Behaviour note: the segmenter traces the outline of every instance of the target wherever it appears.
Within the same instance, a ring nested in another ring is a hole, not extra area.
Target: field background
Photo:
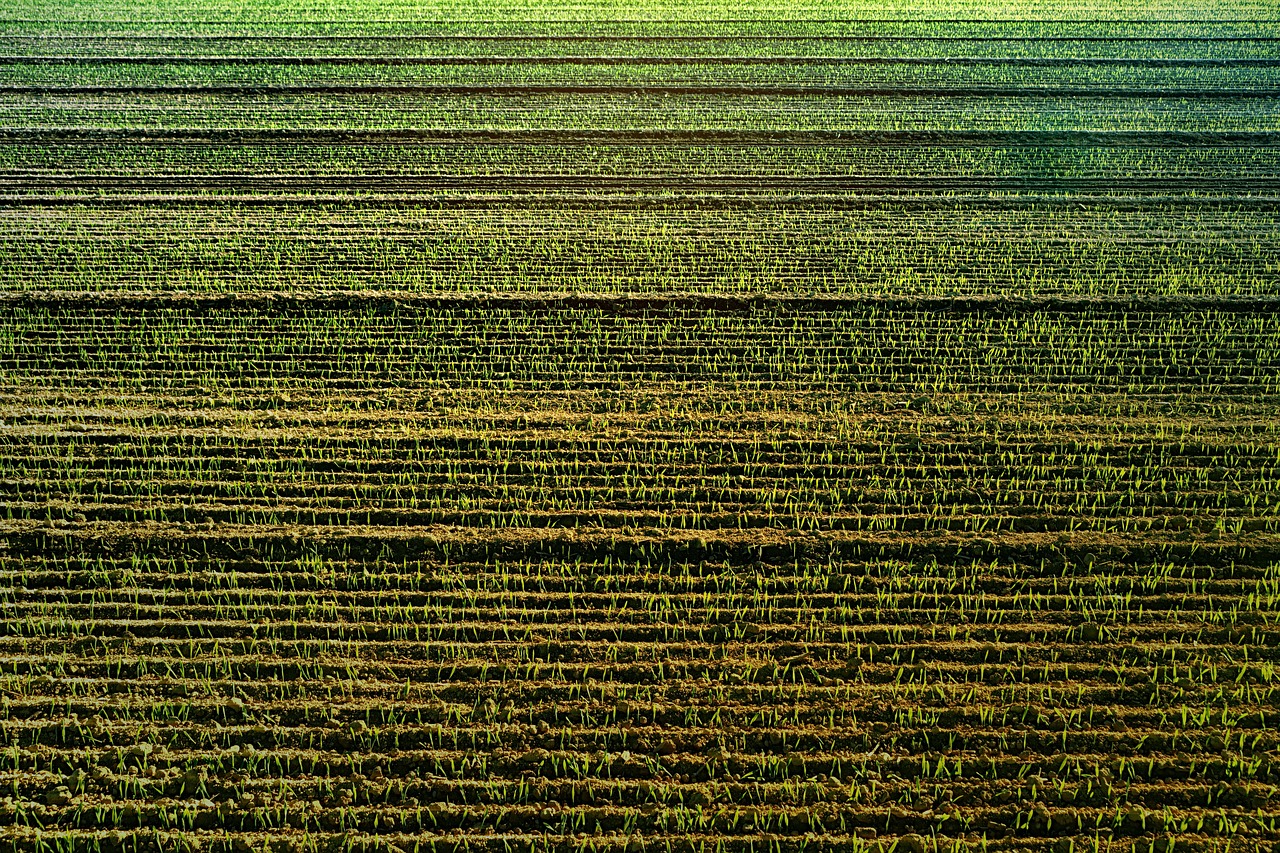
[[[614,3],[12,2],[0,14],[0,848],[18,853],[534,853],[800,853],[804,851],[1280,851],[1276,666],[1280,635],[1280,11],[1274,2]]]

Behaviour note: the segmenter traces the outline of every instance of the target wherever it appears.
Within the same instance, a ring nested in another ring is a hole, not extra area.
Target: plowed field
[[[852,853],[1280,851],[1280,14],[1272,2],[910,3],[891,2],[451,3],[15,0],[0,15],[0,849],[17,853]]]

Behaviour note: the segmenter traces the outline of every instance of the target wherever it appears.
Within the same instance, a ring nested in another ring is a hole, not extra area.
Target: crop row
[[[99,14],[92,18],[7,15],[1,22],[5,37],[16,39],[100,38],[115,41],[208,38],[216,37],[254,41],[274,38],[316,41],[347,38],[430,40],[472,37],[494,39],[542,38],[551,40],[628,38],[647,39],[820,38],[918,41],[955,39],[1082,40],[1223,40],[1273,39],[1280,35],[1280,22],[1270,15],[1237,14],[1215,18],[1193,15],[1146,17],[1136,15],[983,17],[869,15],[869,3],[828,16],[756,14],[750,17],[715,16],[701,19],[684,16],[664,19],[645,14],[600,16],[607,4],[597,5],[593,13],[558,19],[549,15],[501,17],[479,8],[442,13],[442,8],[419,4],[411,8],[428,14],[414,21],[381,18],[369,20],[354,16],[322,20],[308,16],[231,20],[215,14],[196,22],[173,17],[161,24],[147,19]],[[551,11],[539,2],[540,12]],[[1120,7],[1112,0],[1113,12]]]
[[[1071,145],[1013,146],[984,145],[944,146],[923,142],[906,147],[889,145],[667,145],[508,143],[437,145],[387,144],[383,145],[276,143],[126,142],[107,143],[0,143],[0,176],[9,182],[62,179],[64,191],[109,175],[155,179],[186,177],[192,186],[214,191],[221,184],[284,176],[328,178],[332,185],[379,176],[409,180],[426,177],[536,179],[551,185],[573,176],[636,181],[636,185],[668,176],[674,184],[698,178],[760,180],[775,178],[836,181],[843,178],[899,180],[903,178],[1037,180],[1101,180],[1116,183],[1141,178],[1163,181],[1170,192],[1197,180],[1223,184],[1247,179],[1260,184],[1280,178],[1280,148],[1238,145],[1211,147],[1189,145],[1176,147]]]
[[[80,826],[65,837],[76,850],[174,829],[198,838],[344,834],[402,846],[410,836],[445,845],[457,830],[477,849],[522,829],[552,846],[582,830],[602,847],[651,844],[698,828],[726,849],[820,833],[828,844],[912,846],[933,833],[1043,846],[1057,839],[1152,842],[1170,834],[1194,848],[1264,841],[1274,829],[1274,669],[1263,650],[1275,642],[1275,567],[1175,560],[1098,562],[1085,549],[1047,550],[1031,562],[787,561],[744,563],[555,559],[449,561],[447,534],[423,543],[434,560],[361,559],[340,549],[285,544],[282,563],[270,537],[237,546],[256,555],[229,563],[189,544],[178,561],[144,545],[128,557],[78,556],[44,544],[10,553],[3,567],[14,615],[0,647],[9,699],[1,711],[9,825]]]
[[[367,658],[350,661],[330,657],[301,666],[262,664],[259,679],[282,682],[280,694],[239,703],[271,726],[244,722],[225,695],[205,693],[212,673],[226,690],[253,678],[252,668],[224,655],[204,656],[205,664],[103,652],[113,663],[79,670],[64,683],[85,687],[48,695],[49,676],[27,677],[23,685],[44,685],[10,703],[2,728],[9,744],[0,767],[0,780],[36,800],[52,779],[40,780],[40,763],[85,761],[86,752],[118,758],[138,742],[140,728],[172,726],[163,739],[184,757],[233,766],[260,762],[219,759],[229,739],[272,752],[271,758],[328,764],[326,753],[396,750],[405,756],[397,764],[453,763],[469,752],[476,766],[450,793],[475,803],[503,799],[476,781],[501,783],[541,769],[544,779],[574,779],[632,803],[648,787],[635,781],[663,777],[655,759],[666,754],[707,778],[768,784],[817,775],[876,753],[879,740],[893,765],[921,768],[920,752],[945,752],[960,763],[947,775],[952,798],[981,781],[1009,780],[1012,754],[1030,752],[1035,770],[1072,759],[1093,763],[1110,751],[1131,758],[1139,787],[1128,796],[1147,805],[1158,793],[1141,782],[1165,783],[1173,806],[1214,806],[1213,789],[1219,781],[1261,781],[1253,790],[1259,806],[1273,795],[1274,766],[1267,756],[1278,740],[1255,708],[1274,700],[1276,688],[1234,685],[1202,698],[1169,684],[1116,691],[1074,690],[1061,680],[990,689],[949,679],[951,689],[930,691],[928,682],[900,676],[915,667],[884,667],[885,681],[812,684],[771,674],[788,668],[767,663],[728,662],[708,667],[652,666],[652,675],[672,682],[664,691],[612,677],[611,666],[505,665],[490,661],[453,664],[456,675],[466,679],[488,669],[482,692],[521,706],[518,718],[447,688],[450,666],[423,665],[408,677]],[[149,680],[158,708],[125,706],[118,687],[129,677]],[[1166,707],[1124,715],[1093,703],[1155,694]],[[975,703],[969,714],[907,709],[906,703],[924,698]],[[887,705],[880,714],[831,713],[831,707],[880,699]],[[387,678],[356,685],[344,669],[381,671]],[[1081,802],[1105,808],[1118,792],[1104,789]],[[755,803],[786,799],[784,790],[755,789]],[[437,709],[423,708],[411,699],[440,692]],[[709,763],[703,750],[719,739],[724,758]],[[839,791],[810,793],[811,801],[841,801]],[[604,759],[604,753],[639,752],[634,762]],[[746,687],[721,678],[742,667]],[[718,708],[688,695],[700,691],[723,703]],[[783,701],[795,710],[771,714],[769,703]],[[803,756],[790,768],[782,746]],[[620,695],[621,702],[587,696],[587,692]],[[382,707],[360,707],[395,691]],[[535,734],[555,721],[556,735]],[[1016,708],[1012,714],[995,711],[1002,704]],[[1230,701],[1240,710],[1220,711]]]
[[[393,402],[362,377],[344,397],[334,394],[334,377],[317,377],[318,399],[284,369],[257,377],[267,397],[203,372],[164,379],[149,390],[145,373],[132,384],[69,373],[16,382],[5,411],[7,435],[0,460],[4,513],[10,520],[79,526],[150,520],[176,524],[418,525],[447,524],[489,528],[577,528],[742,531],[746,530],[1147,532],[1158,537],[1248,535],[1274,530],[1279,503],[1274,425],[1265,420],[1269,398],[1219,384],[1205,390],[1205,401],[1227,392],[1257,401],[1254,414],[1219,403],[1225,423],[1171,424],[1180,392],[1152,389],[1147,412],[1084,417],[1078,392],[1018,416],[946,412],[946,392],[915,398],[894,413],[815,407],[793,392],[757,409],[713,394],[697,406],[633,390],[559,394],[503,392],[483,402],[455,396],[434,383]],[[355,375],[386,366],[376,357],[358,363]],[[386,384],[406,394],[405,381],[390,376]],[[113,383],[120,400],[93,389]],[[71,396],[57,388],[62,383],[83,389]]]
[[[1131,310],[1109,315],[1105,302],[1066,311],[906,310],[861,303],[745,309],[658,307],[622,314],[604,307],[423,305],[373,302],[338,310],[318,306],[285,314],[259,307],[165,308],[6,308],[0,342],[0,365],[8,376],[40,384],[45,377],[112,372],[127,380],[143,373],[162,376],[221,375],[243,381],[267,372],[278,380],[318,376],[355,379],[367,371],[402,382],[576,379],[584,383],[621,379],[793,382],[881,390],[921,383],[973,391],[1015,384],[1027,390],[1065,385],[1096,392],[1144,383],[1172,389],[1216,384],[1250,386],[1259,394],[1272,394],[1280,350],[1280,325],[1271,313],[1177,306],[1162,312]]]
[[[150,94],[48,95],[0,94],[0,126],[11,128],[310,130],[392,130],[396,129],[511,130],[534,128],[686,131],[691,130],[746,131],[928,130],[933,131],[1188,131],[1206,133],[1242,133],[1280,130],[1276,99],[1269,97],[1159,98],[1090,96],[1086,89],[1078,97],[993,95],[989,97],[924,95],[907,98],[845,95],[683,95],[669,98],[661,94],[523,93],[516,95],[365,94],[281,95]]]
[[[333,199],[326,205],[264,196],[262,207],[246,206],[242,197],[218,204],[207,198],[165,208],[136,199],[117,203],[43,207],[15,206],[0,212],[0,287],[9,291],[86,291],[91,292],[292,290],[562,292],[772,292],[874,294],[1037,294],[1272,295],[1276,280],[1274,212],[1225,203],[1115,209],[1107,204],[1054,206],[1014,199],[1011,210],[967,208],[961,199],[866,198],[854,209],[831,206],[832,196],[801,206],[772,201],[694,195],[677,203],[659,196],[641,206],[634,195],[619,192],[614,209],[599,209],[604,196],[576,195],[554,199],[529,195],[525,203],[454,195],[457,203],[439,207],[420,197],[388,207],[350,197]]]
[[[946,565],[920,561],[806,561],[790,566],[712,563],[718,542],[685,550],[709,559],[662,565],[630,557],[558,564],[549,558],[472,563],[447,559],[448,539],[435,542],[436,560],[392,559],[352,564],[311,556],[293,562],[160,557],[47,559],[8,557],[2,567],[7,602],[16,612],[1,643],[6,654],[21,654],[26,672],[43,655],[59,659],[70,651],[121,649],[192,660],[230,654],[247,667],[258,652],[272,665],[339,653],[404,663],[407,653],[420,665],[476,660],[610,662],[694,665],[724,658],[723,644],[746,644],[762,657],[790,658],[790,643],[805,646],[805,671],[819,685],[827,678],[887,682],[902,674],[885,664],[917,663],[959,674],[985,663],[992,678],[976,677],[979,684],[1042,680],[1066,678],[1067,667],[1090,691],[1102,683],[1119,687],[1163,679],[1172,685],[1189,671],[1212,685],[1274,680],[1274,663],[1265,655],[1253,660],[1240,646],[1273,643],[1280,615],[1277,566],[1092,563],[1093,554],[1053,552],[1037,562]],[[1194,649],[1162,648],[1161,642],[1183,631],[1195,637]],[[849,668],[852,657],[881,669]],[[614,540],[613,553],[629,551],[626,540]],[[1107,638],[1102,649],[1076,644]]]
[[[620,87],[629,90],[672,87],[871,88],[899,88],[908,96],[913,89],[995,87],[1006,89],[1068,88],[1089,89],[1100,96],[1108,89],[1149,90],[1165,96],[1189,92],[1274,89],[1280,81],[1280,66],[1240,65],[1133,66],[1118,63],[1069,65],[1024,65],[1017,60],[983,63],[827,63],[820,59],[770,63],[565,63],[513,62],[502,66],[493,61],[406,65],[364,65],[333,63],[272,65],[267,63],[185,64],[177,58],[166,64],[107,63],[0,63],[5,88],[20,87],[123,87],[144,91],[160,87],[209,87],[460,86]]]
[[[260,537],[237,546],[255,555],[234,561],[202,555],[202,546],[138,541],[132,556],[106,557],[55,544],[12,546],[0,569],[12,618],[0,640],[4,800],[0,818],[17,838],[23,826],[63,827],[70,849],[96,849],[175,830],[210,843],[222,833],[284,839],[303,831],[402,846],[411,837],[481,849],[524,830],[546,844],[652,845],[673,834],[712,833],[725,850],[799,842],[810,832],[853,849],[917,848],[929,836],[985,839],[994,845],[1177,840],[1193,849],[1264,842],[1275,830],[1275,667],[1263,650],[1276,642],[1276,567],[1178,558],[1142,564],[1120,552],[1097,563],[1087,548],[1047,549],[1030,561],[757,561],[733,565],[662,558],[555,559],[537,555],[472,563],[447,560],[448,533],[423,544],[432,559],[364,558],[335,547]]]
[[[309,64],[336,61],[354,65],[435,63],[442,58],[477,62],[497,56],[507,60],[639,60],[706,61],[751,58],[761,61],[928,60],[1046,61],[1068,63],[1090,60],[1099,62],[1162,63],[1271,62],[1276,58],[1274,39],[1087,41],[1065,39],[1027,40],[995,38],[930,42],[915,40],[849,40],[818,37],[755,39],[708,38],[659,40],[637,38],[567,39],[476,39],[463,36],[419,39],[324,38],[227,40],[214,37],[158,39],[154,38],[0,38],[0,57],[7,61],[70,63],[140,60],[166,62],[187,60],[272,62]]]
[[[453,525],[486,528],[644,528],[740,531],[766,529],[925,532],[1136,532],[1154,535],[1235,534],[1277,531],[1275,477],[1249,472],[1237,482],[1194,490],[1195,472],[1154,471],[1155,481],[1114,471],[1110,482],[1059,474],[1045,482],[1014,473],[959,479],[963,472],[895,478],[857,469],[840,471],[838,476],[795,480],[780,488],[771,478],[783,472],[762,469],[763,482],[722,483],[732,475],[702,478],[683,471],[670,476],[671,485],[643,481],[644,468],[615,466],[608,475],[580,478],[548,466],[525,476],[501,473],[501,465],[473,475],[401,473],[338,476],[266,464],[253,465],[248,478],[238,471],[219,477],[198,460],[160,464],[145,457],[121,462],[113,477],[85,468],[40,473],[71,478],[60,483],[14,477],[4,482],[2,513],[7,518],[100,526],[99,522],[155,521],[188,525],[253,524],[333,527],[354,524],[397,526]],[[1159,489],[1151,494],[1137,494],[1143,487]]]
[[[67,209],[17,206],[0,209],[6,238],[26,236],[34,245],[77,236],[103,242],[130,236],[156,238],[156,232],[179,236],[226,233],[228,240],[266,231],[288,239],[304,238],[310,232],[428,238],[441,231],[476,241],[525,232],[550,244],[557,235],[667,236],[679,239],[730,232],[736,222],[756,242],[772,233],[782,245],[822,236],[853,241],[863,237],[927,243],[941,249],[958,242],[975,250],[1015,239],[1081,247],[1159,240],[1166,243],[1259,242],[1263,250],[1273,248],[1265,239],[1280,226],[1280,214],[1266,207],[1249,207],[1241,200],[1214,198],[1201,206],[1182,199],[1138,200],[1127,206],[1102,199],[1055,205],[1052,199],[1034,197],[1004,207],[984,206],[975,198],[910,200],[890,195],[871,196],[862,207],[810,207],[776,204],[776,209],[724,211],[692,207],[674,202],[620,210],[600,209],[584,202],[549,211],[553,205],[515,205],[522,197],[514,194],[505,206],[472,209],[431,205],[371,207],[348,204],[251,207],[233,203],[183,207],[155,204],[116,208],[82,204]],[[789,242],[782,230],[795,235]]]

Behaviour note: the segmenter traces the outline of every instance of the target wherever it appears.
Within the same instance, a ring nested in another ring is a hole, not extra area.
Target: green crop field
[[[0,7],[0,853],[1280,853],[1280,4],[1273,0],[1008,0],[690,0],[484,0],[11,0]]]

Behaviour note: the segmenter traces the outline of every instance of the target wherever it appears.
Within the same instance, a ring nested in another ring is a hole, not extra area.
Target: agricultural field
[[[402,0],[11,0],[0,22],[0,853],[1104,853],[1280,853],[1280,7],[1270,0],[1118,1],[695,0],[691,3]]]

